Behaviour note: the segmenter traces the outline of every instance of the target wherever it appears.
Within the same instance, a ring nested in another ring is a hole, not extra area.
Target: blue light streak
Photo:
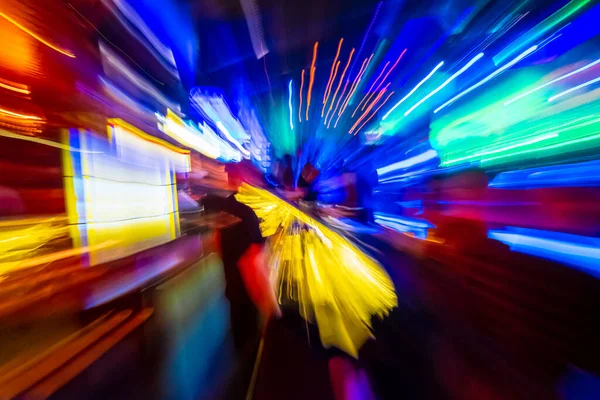
[[[437,88],[422,99],[418,102],[412,107],[404,113],[405,118],[413,111],[420,105],[445,87],[456,78],[462,74],[476,62],[485,55],[484,53],[480,53],[476,56],[463,67],[449,78]]]
[[[293,107],[292,103],[293,91],[293,80],[290,80],[288,85],[289,93],[289,102],[288,100],[289,106],[289,110],[290,126],[292,130],[294,129],[293,120]]]
[[[464,96],[492,79],[498,75],[511,67],[535,51],[539,47],[536,45],[531,47],[522,53],[514,59],[502,67],[498,69],[480,81],[452,98],[443,104],[433,112],[436,113]]]
[[[549,102],[553,101],[561,97],[580,89],[600,81],[600,77],[596,78],[588,81],[574,87],[566,90],[556,95],[549,98],[548,101]]]
[[[578,69],[554,79],[537,87],[522,94],[504,103],[504,107],[527,96],[537,91],[554,83],[558,82],[575,75],[588,69],[600,63],[600,59],[598,59]]]
[[[409,97],[434,74],[437,70],[443,66],[444,62],[445,61],[442,61],[422,80],[403,98],[382,117],[382,120],[384,120],[400,105]]]

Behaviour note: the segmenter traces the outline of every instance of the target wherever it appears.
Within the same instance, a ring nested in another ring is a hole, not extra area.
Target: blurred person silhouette
[[[315,179],[319,176],[319,172],[311,163],[307,162],[304,166],[302,170],[301,175],[299,179],[298,186],[304,191],[303,200],[310,202],[314,202],[317,201],[318,192],[315,187]]]
[[[240,363],[238,379],[231,388],[227,398],[244,398],[249,385],[260,338],[261,325],[259,320],[261,316],[265,322],[272,316],[280,313],[274,293],[270,285],[269,277],[264,256],[264,239],[261,233],[258,218],[252,209],[236,200],[235,195],[243,180],[245,166],[229,164],[227,168],[229,184],[227,190],[217,191],[201,198],[200,202],[207,213],[216,213],[223,212],[236,218],[233,222],[217,231],[217,243],[223,262],[226,284],[225,294],[230,304],[230,313],[231,329],[235,347]]]

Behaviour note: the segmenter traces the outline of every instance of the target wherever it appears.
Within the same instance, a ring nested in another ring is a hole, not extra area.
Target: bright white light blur
[[[435,150],[431,149],[421,154],[381,168],[377,169],[378,176],[381,176],[390,172],[395,171],[401,169],[405,169],[427,161],[433,159],[439,155]]]

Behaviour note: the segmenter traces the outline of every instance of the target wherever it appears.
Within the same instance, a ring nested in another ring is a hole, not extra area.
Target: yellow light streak
[[[0,16],[21,30],[37,40],[41,43],[54,50],[62,54],[71,58],[77,58],[74,54],[67,50],[64,50],[54,45],[35,33],[30,30],[4,13],[0,11]]]
[[[251,207],[262,221],[261,228],[264,235],[269,237],[270,257],[269,262],[279,301],[292,301],[298,304],[301,315],[308,321],[317,324],[322,342],[325,347],[337,347],[354,357],[358,357],[358,350],[371,335],[371,317],[384,317],[398,304],[392,281],[381,266],[362,252],[349,240],[267,191],[243,184],[235,198]]]

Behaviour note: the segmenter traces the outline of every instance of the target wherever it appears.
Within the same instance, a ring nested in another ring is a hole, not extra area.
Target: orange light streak
[[[368,67],[373,56],[373,53],[370,57],[364,60],[356,80],[354,81],[352,85],[349,93],[342,105],[338,113],[338,117],[334,126],[335,129],[341,117],[345,111],[348,105],[359,85],[365,72]]]
[[[369,98],[367,101],[368,102],[373,95],[373,93],[377,92],[381,87],[381,86],[385,81],[389,75],[394,69],[397,65],[400,60],[407,50],[408,49],[404,49],[400,56],[398,58],[395,63],[392,67],[387,73],[374,91],[370,91]]]
[[[314,80],[314,77],[316,69],[315,65],[317,56],[317,52],[319,43],[317,42],[316,42],[313,49],[313,57],[311,65],[309,85],[307,99],[306,118],[307,122],[309,118],[309,110],[311,101],[311,97]]]
[[[25,85],[15,83],[0,79],[0,87],[5,89],[24,94],[29,94],[31,93],[27,86]]]
[[[332,109],[336,99],[338,93],[346,73],[354,54],[355,50],[354,48],[353,48],[350,53],[347,63],[344,69],[339,81],[331,103],[327,114],[326,119],[326,121]]]
[[[357,135],[360,131],[379,111],[387,102],[394,93],[394,91],[393,91],[389,93],[389,94],[383,102],[374,112],[357,130],[354,134],[355,135]]]
[[[62,54],[71,58],[76,58],[74,54],[66,50],[61,49],[47,41],[27,28],[16,21],[7,15],[0,11],[0,17],[5,19],[12,24],[40,42],[50,48]]]
[[[302,107],[303,97],[302,97],[304,81],[305,71],[303,68],[301,76],[301,83],[299,97],[300,95],[299,104],[299,122],[302,122]]]
[[[354,130],[365,117],[369,114],[371,110],[374,106],[381,98],[383,95],[387,90],[391,83],[388,83],[384,89],[380,91],[380,92],[371,103],[358,119],[349,132],[352,133]]]
[[[329,92],[333,84],[333,80],[335,80],[340,65],[340,61],[338,60],[335,66],[335,68],[332,82],[330,87],[329,90]],[[322,112],[321,117],[325,116],[324,115],[324,111],[327,105],[327,101],[329,96],[327,96],[327,98],[323,104]]]
[[[327,84],[325,93],[323,99],[323,106],[324,104],[322,115],[321,115],[323,118],[323,115],[328,96],[331,88],[334,69],[340,53],[342,44],[344,39],[342,37],[339,42],[336,55],[332,63],[329,79]]]
[[[379,79],[385,71],[386,70],[388,65],[389,65],[389,62],[387,62],[382,70],[379,75],[365,94],[352,115],[353,118],[357,111],[362,105],[364,106],[360,109],[364,111],[364,107],[368,102],[367,98],[373,93],[373,89],[374,87],[377,83]]]
[[[0,108],[0,114],[3,114],[12,117],[20,119],[31,120],[42,120],[42,118],[36,116],[21,114],[10,111]]]
[[[346,81],[342,92],[340,96],[334,109],[330,119],[327,127],[329,128],[329,125],[333,119],[337,111],[339,106],[343,99],[344,95],[345,94],[349,84],[349,81]]]

